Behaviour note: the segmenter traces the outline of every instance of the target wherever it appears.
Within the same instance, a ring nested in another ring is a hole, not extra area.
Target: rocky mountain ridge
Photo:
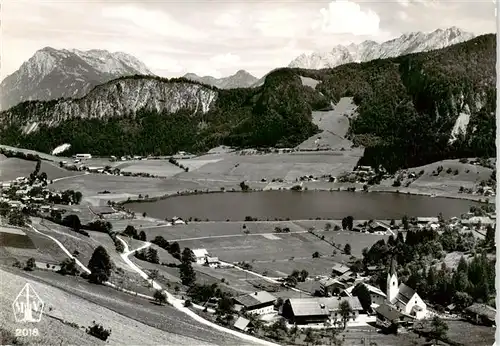
[[[246,71],[244,70],[239,70],[233,75],[227,77],[219,78],[220,79],[210,76],[205,76],[201,77],[193,73],[189,73],[183,76],[184,78],[188,79],[216,87],[220,89],[244,88],[251,87],[258,79]]]
[[[277,69],[268,74],[262,86],[255,88],[219,89],[183,78],[173,79],[139,76],[121,78],[98,87],[81,99],[25,102],[0,114],[0,136],[3,144],[49,152],[62,143],[68,143],[75,152],[90,152],[96,155],[141,154],[167,155],[178,151],[201,152],[222,144],[237,147],[294,147],[316,133],[318,129],[312,122],[312,111],[321,111],[336,103],[343,97],[352,97],[359,115],[351,120],[347,136],[355,145],[366,148],[359,163],[377,167],[381,165],[391,170],[403,167],[412,167],[448,158],[490,156],[495,155],[496,63],[496,35],[482,35],[468,41],[437,50],[318,70],[291,68]]]
[[[70,50],[63,49],[59,50],[50,47],[46,47],[39,50],[15,72],[4,79],[0,85],[0,106],[3,111],[21,102],[29,100],[47,100],[70,97],[74,98],[83,97],[95,86],[120,77],[130,75],[150,75],[154,74],[140,61],[131,55],[121,52],[110,53],[104,50],[94,50],[82,51],[74,49]]]
[[[472,39],[475,35],[455,27],[444,29],[438,29],[430,33],[414,32],[404,34],[397,38],[382,43],[378,43],[374,41],[365,41],[359,44],[351,44],[346,46],[340,45],[333,47],[331,51],[323,52],[314,52],[310,54],[302,54],[290,62],[289,67],[296,68],[318,69],[327,68],[331,68],[348,63],[359,62],[365,62],[376,59],[396,57],[412,53],[423,52],[442,48]]]

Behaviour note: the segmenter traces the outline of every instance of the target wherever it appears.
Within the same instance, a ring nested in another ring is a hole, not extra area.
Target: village
[[[253,262],[244,257],[227,259],[225,254],[192,245],[204,245],[204,240],[190,240],[188,245],[180,239],[180,244],[186,244],[182,257],[178,243],[165,233],[150,233],[146,228],[172,229],[189,234],[192,223],[202,230],[210,225],[222,227],[226,222],[214,223],[195,222],[176,217],[165,220],[155,220],[128,210],[126,205],[110,203],[106,206],[80,206],[82,193],[72,190],[56,191],[51,186],[51,181],[44,172],[40,172],[40,161],[36,162],[34,171],[28,176],[2,182],[0,193],[0,210],[4,225],[22,227],[31,222],[29,218],[33,217],[57,224],[67,227],[65,232],[72,231],[93,238],[99,232],[107,232],[116,245],[116,237],[146,241],[146,235],[158,250],[165,249],[181,263],[166,262],[160,252],[159,259],[153,260],[147,254],[135,253],[137,263],[144,265],[148,262],[156,264],[145,271],[153,278],[158,278],[158,272],[178,276],[177,270],[182,271],[174,295],[183,301],[185,306],[200,316],[222,326],[261,338],[300,345],[316,342],[323,343],[325,338],[336,340],[350,331],[369,329],[374,332],[396,336],[413,334],[433,339],[444,339],[446,332],[440,327],[443,320],[461,321],[489,327],[495,326],[495,308],[483,302],[467,300],[466,306],[456,301],[441,307],[425,298],[416,286],[407,282],[408,275],[401,276],[398,254],[373,264],[368,260],[370,251],[381,241],[386,245],[404,241],[411,235],[420,234],[455,232],[465,239],[478,239],[482,242],[489,238],[496,225],[494,205],[471,207],[469,212],[447,219],[439,215],[435,217],[406,216],[399,220],[355,220],[350,216],[341,220],[313,220],[317,223],[324,221],[324,227],[308,227],[306,234],[319,243],[331,245],[334,253],[339,252],[344,257],[343,261],[328,260],[322,268],[315,264],[312,271],[293,269],[291,261],[286,275],[268,274],[264,271],[252,267]],[[351,238],[373,236],[380,240],[355,255],[351,253],[351,244],[337,244],[324,235],[333,235],[333,240],[344,234]],[[271,234],[263,233],[264,238],[272,239],[292,235],[298,232],[276,222]],[[245,274],[239,278],[251,284],[251,277],[260,283],[253,284],[254,290],[233,288],[229,289],[229,281],[234,282],[234,271]],[[37,270],[60,271],[64,264],[37,259],[33,261]],[[193,277],[189,283],[184,282],[182,266],[190,267]],[[68,222],[76,211],[82,224],[77,229]],[[315,251],[309,261],[322,257],[325,261],[328,256]],[[114,232],[102,228],[106,222],[119,229]],[[164,298],[161,293],[155,292],[155,298],[161,304]],[[127,231],[132,223],[139,229],[131,233]],[[466,249],[461,252],[469,257],[474,250]],[[75,160],[87,160],[90,156],[75,156]],[[243,235],[251,235],[243,223]],[[189,265],[184,262],[184,253],[188,254]],[[151,224],[141,231],[142,224]],[[123,232],[118,227],[128,225]],[[213,278],[219,278],[219,284],[213,282]],[[112,248],[107,251],[120,251],[118,245],[116,250]],[[255,221],[247,220],[249,226]],[[360,169],[369,172],[372,168]],[[175,243],[179,249],[173,250]],[[145,235],[137,236],[139,231]]]

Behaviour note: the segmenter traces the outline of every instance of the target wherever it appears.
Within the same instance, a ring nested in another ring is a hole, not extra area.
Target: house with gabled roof
[[[332,267],[332,276],[334,277],[341,276],[345,276],[350,274],[350,268],[347,266],[343,264],[339,263],[336,262]]]
[[[193,249],[192,251],[196,260],[196,263],[202,265],[206,263],[206,256],[208,256],[209,255],[207,250],[203,248],[199,248],[201,249]]]
[[[348,321],[356,321],[362,309],[361,303],[357,297],[334,297],[322,298],[311,297],[307,298],[290,298],[285,301],[282,310],[282,316],[286,318],[289,322],[301,325],[308,324],[316,324],[337,322],[342,319],[340,312],[340,304],[344,301],[348,302],[352,309],[352,316],[349,317]]]
[[[244,295],[239,296],[234,298],[235,304],[242,306],[245,312],[252,314],[256,314],[261,315],[270,313],[274,312],[274,306],[276,299],[273,295],[265,291],[260,291]]]
[[[398,310],[400,312],[407,315],[412,316],[417,319],[423,319],[427,313],[427,306],[415,290],[403,283],[398,286],[398,281],[396,269],[396,261],[394,257],[391,260],[391,264],[387,279],[387,303]]]

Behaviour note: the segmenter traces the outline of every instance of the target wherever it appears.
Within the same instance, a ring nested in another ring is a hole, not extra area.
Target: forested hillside
[[[96,155],[143,154],[170,154],[179,150],[203,151],[220,144],[244,147],[295,146],[316,132],[317,128],[311,122],[311,111],[324,109],[344,96],[353,96],[360,115],[351,122],[350,134],[355,144],[367,147],[360,164],[382,165],[391,170],[406,166],[422,165],[440,159],[467,156],[495,156],[496,60],[496,35],[483,35],[472,40],[439,50],[358,64],[349,64],[325,70],[278,69],[268,75],[263,86],[256,88],[222,90],[181,79],[170,80],[145,76],[125,77],[100,87],[100,93],[91,92],[81,100],[65,100],[25,103],[0,114],[0,143],[48,151],[63,143],[71,143],[73,152],[91,152]],[[452,130],[460,113],[470,114],[467,130],[449,145]],[[300,75],[321,81],[315,89],[302,85]],[[140,90],[126,86],[134,80],[152,80],[156,83],[142,82]],[[86,118],[86,114],[77,115],[75,109],[92,109],[93,118]],[[37,129],[29,134],[22,131],[31,122],[37,122]],[[87,99],[92,98],[91,106],[79,108],[72,103],[90,103]],[[131,98],[147,101],[134,103],[134,108],[125,101]],[[182,96],[187,93],[190,101],[183,103]],[[53,114],[52,123],[45,118]],[[155,92],[162,96],[158,101]],[[189,93],[182,88],[190,88]]]

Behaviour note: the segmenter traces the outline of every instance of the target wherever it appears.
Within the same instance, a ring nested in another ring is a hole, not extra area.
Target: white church
[[[425,303],[415,291],[415,290],[402,283],[398,285],[398,280],[396,270],[396,262],[394,258],[392,258],[389,272],[387,278],[387,304],[395,308],[402,313],[412,316],[417,319],[423,319],[427,314],[427,307]]]

